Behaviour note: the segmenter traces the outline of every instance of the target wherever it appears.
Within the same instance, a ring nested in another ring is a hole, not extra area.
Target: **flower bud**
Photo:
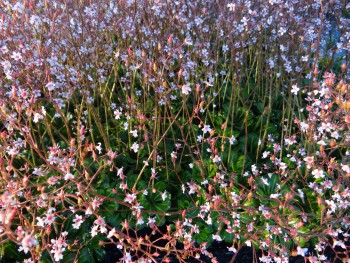
[[[172,34],[171,34],[168,39],[167,41],[168,45],[171,45],[173,40]]]
[[[341,72],[344,73],[346,71],[347,67],[346,63],[344,63],[346,62],[342,63],[341,68]]]
[[[332,140],[329,144],[331,148],[333,148],[337,145],[336,144],[335,140]]]

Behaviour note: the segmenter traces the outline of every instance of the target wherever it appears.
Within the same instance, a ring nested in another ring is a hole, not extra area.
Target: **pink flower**
[[[47,87],[49,91],[53,91],[56,87],[56,84],[54,82],[50,82],[46,84],[46,88]]]
[[[317,169],[316,169],[312,171],[312,176],[313,174],[315,179],[321,178],[324,178],[325,176],[323,170]]]
[[[204,134],[208,132],[209,133],[210,133],[212,129],[211,130],[210,125],[204,125],[204,128],[203,126],[202,130]]]
[[[171,158],[174,159],[178,158],[177,157],[177,154],[174,150],[171,154]]]
[[[221,158],[217,155],[215,155],[213,159],[213,162],[216,163],[220,162],[221,160]]]
[[[155,218],[149,217],[148,220],[148,225],[152,228],[154,225],[156,221]]]
[[[9,61],[5,60],[6,61],[2,61],[1,64],[3,67],[5,71],[9,71],[11,68],[11,63]]]
[[[57,183],[58,179],[57,177],[50,177],[47,181],[47,182],[49,185],[53,185]]]
[[[0,49],[2,52],[4,54],[8,52],[8,50],[7,46],[3,45]]]
[[[45,224],[50,225],[54,222],[55,218],[55,216],[51,213],[47,213],[46,217],[44,221]]]
[[[307,164],[307,168],[310,169],[312,166],[314,162],[314,157],[308,157],[310,156],[306,157],[305,156],[304,160]]]
[[[222,239],[219,235],[215,234],[217,235],[212,235],[213,240],[215,240],[219,242],[223,240]]]
[[[55,250],[54,253],[54,257],[55,261],[61,261],[59,260],[63,259],[63,253],[65,250],[65,248],[63,248],[59,250]]]
[[[292,86],[291,93],[295,95],[297,95],[297,94],[300,89],[299,87],[298,89],[298,86],[296,84]]]
[[[136,195],[134,194],[127,194],[124,200],[126,202],[131,204],[136,198]]]
[[[109,232],[107,236],[107,238],[110,238],[114,236],[116,232],[115,228],[112,228]]]
[[[281,170],[285,170],[288,166],[283,162],[280,163],[280,168]]]
[[[28,253],[29,249],[34,246],[38,245],[38,241],[33,237],[30,235],[26,235],[22,240],[22,245],[19,249],[19,251],[22,251],[22,249],[24,253]]]
[[[12,58],[16,61],[23,59],[22,58],[22,57],[21,53],[17,52],[13,52],[11,56],[11,58]]]
[[[99,216],[94,222],[96,224],[100,226],[105,225],[105,221],[104,218]]]
[[[183,85],[182,88],[182,94],[188,95],[190,93],[191,89],[188,85]]]
[[[344,242],[340,241],[335,241],[333,245],[333,248],[337,247],[335,246],[340,246],[341,248],[346,249],[346,244],[345,246]]]
[[[139,144],[135,143],[134,142],[131,148],[135,153],[137,153],[139,148]]]
[[[132,134],[134,138],[137,138],[138,137],[137,130],[136,129],[129,132]]]
[[[342,170],[347,173],[350,173],[350,166],[349,165],[345,165],[341,164]]]
[[[98,233],[98,228],[99,226],[98,225],[94,225],[91,229],[91,233],[90,231],[92,237],[96,236]]]
[[[74,175],[69,172],[64,176],[65,181],[66,180],[74,179]]]
[[[75,218],[73,220],[74,224],[71,226],[75,229],[79,229],[81,225],[84,221],[81,215],[75,215]]]

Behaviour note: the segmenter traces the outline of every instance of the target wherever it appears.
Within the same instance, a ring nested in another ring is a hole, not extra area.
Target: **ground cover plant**
[[[254,260],[258,262],[287,262],[291,255],[300,255],[310,262],[327,262],[326,248],[334,250],[334,260],[349,262],[348,254],[350,151],[350,86],[349,81],[350,5],[345,0],[265,1],[213,1],[151,1],[64,0],[26,1],[9,0],[0,2],[0,172],[0,258],[5,262],[103,262],[108,245],[122,252],[121,262],[217,262],[208,249],[213,242],[225,242],[233,260],[241,248],[248,247],[261,252]],[[150,229],[145,235],[137,230]]]

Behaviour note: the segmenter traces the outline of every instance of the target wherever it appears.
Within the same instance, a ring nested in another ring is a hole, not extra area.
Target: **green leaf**
[[[304,226],[298,229],[298,231],[299,233],[303,234],[307,234],[310,230],[305,226]]]
[[[259,205],[259,201],[254,198],[252,198],[248,199],[248,200],[244,202],[244,206],[248,207],[257,208]]]
[[[277,188],[277,186],[280,182],[279,176],[277,174],[273,174],[270,179],[269,182],[268,189],[269,191],[269,195],[275,193],[275,192]]]
[[[143,190],[147,188],[147,182],[144,180],[140,180],[137,184],[137,190]]]
[[[94,263],[95,261],[94,256],[93,258],[93,253],[91,251],[88,247],[85,247],[81,249],[79,253],[78,260],[79,263]]]
[[[167,184],[165,182],[159,181],[161,182],[157,182],[155,186],[155,188],[159,191],[163,192],[166,190]]]
[[[274,174],[270,177],[272,178],[265,178],[265,179],[268,183],[268,185],[267,185],[262,182],[264,180],[261,178],[259,178],[259,185],[257,190],[257,194],[262,197],[270,197],[271,194],[275,193],[277,186],[280,181],[280,180],[277,174]]]
[[[303,248],[307,247],[308,245],[307,246],[308,239],[304,237],[299,237],[297,238],[297,242],[298,242],[300,247]]]
[[[118,210],[119,206],[120,205],[116,202],[108,201],[109,202],[104,201],[106,202],[102,205],[103,209],[101,209],[102,211],[106,210],[107,211],[112,211],[114,212]]]
[[[98,248],[94,248],[93,252],[94,256],[95,257],[97,262],[103,262],[104,259],[106,254],[106,251],[100,247]]]
[[[233,242],[235,235],[235,234],[227,232],[228,231],[225,231],[224,236],[225,243],[226,242],[230,244]]]
[[[17,260],[21,260],[24,258],[22,253],[20,253],[18,252],[18,248],[16,244],[12,242],[8,241],[1,246],[0,262],[9,262]]]
[[[149,195],[142,195],[140,199],[139,199],[141,206],[143,206],[146,210],[155,211],[160,211],[165,212],[169,210],[170,208],[170,202],[169,193],[168,196],[164,201],[162,198],[161,194],[158,192],[154,193],[150,191],[148,194]]]
[[[180,199],[178,202],[179,209],[181,210],[185,209],[188,209],[190,205],[190,202],[187,200]]]
[[[243,155],[241,155],[237,158],[239,159],[235,162],[231,163],[231,167],[234,172],[241,172],[245,158],[245,156]]]
[[[40,259],[40,263],[52,263],[52,260],[50,255],[46,249],[41,255]],[[64,262],[70,262],[74,260],[74,255],[70,254],[66,255],[64,255],[64,259],[63,257]]]

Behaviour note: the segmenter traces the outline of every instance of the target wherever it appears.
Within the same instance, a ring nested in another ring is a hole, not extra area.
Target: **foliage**
[[[348,248],[339,238],[349,227],[349,127],[350,119],[349,70],[344,60],[348,58],[349,26],[348,12],[350,5],[342,1],[235,1],[231,2],[210,0],[196,1],[20,1],[11,0],[0,3],[0,121],[1,125],[0,140],[0,239],[2,260],[14,260],[28,262],[101,262],[106,254],[104,246],[113,244],[123,255],[119,262],[156,262],[160,256],[166,262],[175,257],[182,263],[192,258],[201,261],[204,256],[216,262],[207,249],[213,242],[226,242],[232,246],[227,249],[236,254],[244,245],[263,250],[261,262],[286,262],[291,254],[306,255],[311,262],[323,260],[326,246]],[[315,248],[315,253],[305,253],[308,247]],[[143,235],[142,229],[150,229],[151,233]]]

